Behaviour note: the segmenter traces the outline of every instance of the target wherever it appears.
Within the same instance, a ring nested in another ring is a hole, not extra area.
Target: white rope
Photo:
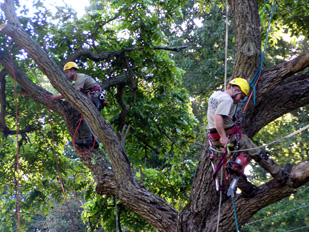
[[[231,151],[231,153],[241,152],[246,151],[259,149],[265,147],[267,147],[275,143],[279,142],[284,139],[289,138],[309,128],[309,124],[292,133],[280,138],[269,143],[265,145],[262,145],[257,147],[245,149],[235,151]],[[209,148],[212,149],[214,151],[218,153],[223,153],[226,151],[220,151],[215,149],[211,147]]]
[[[220,193],[219,207],[218,211],[217,226],[216,232],[220,231],[219,230],[219,225],[221,213],[221,209],[222,197],[222,191],[220,190],[219,189]],[[221,187],[223,183],[223,168],[221,168]]]
[[[302,229],[309,228],[309,226],[303,226],[305,227],[294,228],[296,229],[289,230],[286,232],[296,231]],[[301,230],[304,231],[306,230]]]
[[[227,80],[227,61],[228,45],[228,14],[229,10],[228,5],[228,0],[226,0],[226,26],[225,43],[225,69],[224,80],[225,78],[224,85],[224,90],[226,90],[227,82],[226,84]]]
[[[227,59],[228,41],[228,14],[229,10],[228,5],[228,0],[226,0],[226,26],[225,43],[225,66],[224,83],[224,90],[226,90],[226,88],[227,82],[226,84],[227,76]],[[219,207],[218,212],[217,225],[216,232],[220,231],[219,230],[220,215],[222,199],[222,192],[220,189],[220,194]],[[221,168],[221,184],[222,186],[223,176],[223,168]]]
[[[258,222],[269,219],[270,218],[271,218],[282,215],[286,214],[299,209],[304,208],[309,206],[309,204],[302,206],[297,208],[286,211],[282,213],[277,214],[261,219],[245,224],[244,226],[256,223],[257,222]]]
[[[116,228],[116,232],[118,231],[118,216],[117,201],[117,197],[115,194],[114,198],[115,204],[115,214]]]

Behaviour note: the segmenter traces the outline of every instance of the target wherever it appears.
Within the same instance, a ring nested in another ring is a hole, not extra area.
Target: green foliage
[[[29,227],[27,231],[58,231],[69,231],[73,230],[73,225],[71,219],[71,215],[72,215],[76,231],[87,231],[88,227],[81,219],[82,207],[81,207],[83,200],[80,198],[73,198],[68,201],[69,211],[65,203],[60,202],[55,200],[51,200],[51,205],[48,209],[48,214],[42,210],[38,211],[37,215],[31,217],[33,221]],[[102,231],[101,229],[96,231]]]
[[[241,228],[241,231],[246,232],[252,232],[257,231],[266,232],[297,231],[307,231],[309,226],[308,213],[309,192],[308,185],[306,185],[296,190],[298,192],[283,200],[265,208],[258,212],[246,225]]]

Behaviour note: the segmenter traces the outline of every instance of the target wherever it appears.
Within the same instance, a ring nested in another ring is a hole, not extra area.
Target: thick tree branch
[[[47,97],[46,99],[46,94],[51,95],[48,91],[44,90],[40,87],[34,84],[22,70],[14,64],[13,68],[11,63],[10,56],[10,55],[0,52],[0,62],[2,66],[6,69],[8,73],[12,76],[13,76],[15,72],[16,80],[23,90],[23,96],[26,96],[31,98],[37,102],[38,102],[46,106],[48,106]],[[62,116],[64,116],[67,111],[70,111],[71,106],[69,104],[62,101],[50,101],[50,108],[58,114]]]
[[[101,87],[104,89],[108,89],[115,86],[124,85],[127,83],[127,79],[126,74],[122,74],[117,76],[106,80],[101,83]]]
[[[235,201],[236,208],[237,212],[241,213],[237,216],[240,218],[239,223],[240,226],[244,225],[252,216],[260,210],[274,203],[295,193],[295,189],[305,184],[309,181],[309,162],[303,162],[294,167],[291,172],[291,178],[293,187],[286,185],[283,186],[278,184],[275,180],[272,180],[267,183],[260,186],[259,187],[255,197],[250,199],[242,197],[242,195],[237,195]],[[228,227],[229,228],[235,228],[234,220],[228,220],[231,222],[229,224],[223,223],[223,218],[229,217],[233,217],[232,211],[233,213],[232,203],[230,199],[229,201],[225,202],[222,209],[223,212],[227,212],[227,215],[222,215],[222,220],[220,224],[222,231],[229,231]],[[243,210],[243,207],[246,207],[246,210]]]
[[[257,95],[258,102],[254,107],[251,101],[251,106],[246,115],[243,125],[246,133],[249,137],[253,137],[259,130],[269,123],[277,118],[302,106],[309,104],[309,75],[295,75],[289,78],[282,82],[275,88],[271,91],[264,95]]]
[[[67,61],[71,60],[75,60],[80,58],[81,57],[86,57],[91,60],[96,61],[96,62],[99,61],[105,60],[111,57],[120,56],[124,54],[125,53],[132,52],[137,50],[141,50],[144,48],[138,47],[134,47],[130,48],[127,48],[115,51],[106,51],[96,54],[92,52],[92,51],[88,49],[82,48],[78,50],[73,54],[68,57]],[[174,51],[178,52],[184,49],[188,48],[188,46],[170,47],[159,46],[155,46],[154,49],[155,50],[163,50]]]
[[[307,67],[309,67],[309,51],[307,51],[307,52],[289,61],[281,63],[268,69],[264,71],[259,81],[257,88],[257,96],[267,96],[269,92],[273,90],[276,87],[282,84],[282,82],[289,78],[290,78],[295,74],[303,70]]]

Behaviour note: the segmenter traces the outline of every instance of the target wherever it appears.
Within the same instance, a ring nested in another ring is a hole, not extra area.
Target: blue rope
[[[261,53],[261,58],[260,65],[258,69],[252,79],[249,83],[251,91],[253,91],[254,95],[253,98],[254,104],[255,106],[256,93],[256,89],[255,84],[259,75],[262,70],[262,67],[265,53],[267,45],[270,28],[273,15],[276,1],[274,0],[271,11],[271,15],[269,20],[265,42],[262,54]],[[242,105],[247,101],[247,98],[243,100]]]
[[[232,193],[231,197],[232,199],[234,212],[235,220],[236,227],[236,231],[239,232],[238,224],[236,210],[234,199],[234,193]]]

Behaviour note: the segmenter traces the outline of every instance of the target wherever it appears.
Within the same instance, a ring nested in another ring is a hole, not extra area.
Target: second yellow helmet
[[[64,71],[67,70],[71,70],[69,69],[74,68],[79,69],[78,65],[74,62],[69,62],[65,64],[63,69]]]

